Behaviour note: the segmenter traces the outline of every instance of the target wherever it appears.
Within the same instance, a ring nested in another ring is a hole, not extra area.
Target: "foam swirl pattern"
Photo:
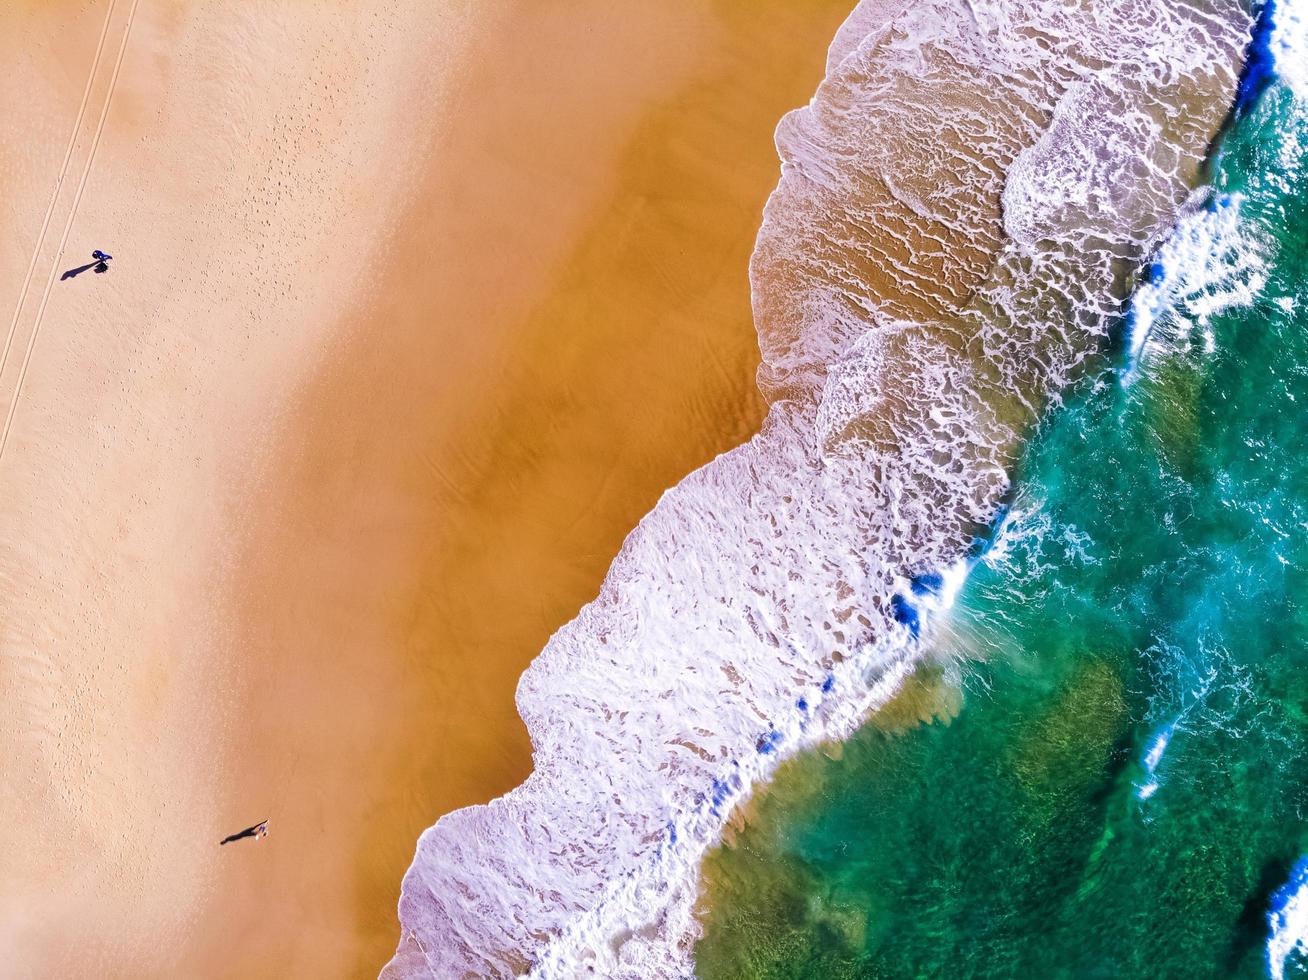
[[[400,946],[384,977],[673,977],[691,975],[698,862],[740,800],[797,748],[847,733],[892,689],[968,566],[1008,487],[1008,471],[1029,426],[1122,320],[1123,300],[1138,270],[1186,208],[1204,155],[1232,100],[1251,18],[1235,0],[863,0],[832,42],[826,77],[811,104],[784,117],[776,132],[783,176],[767,207],[750,270],[769,416],[759,436],[682,480],[628,537],[597,598],[555,636],[521,679],[516,702],[533,739],[535,772],[503,799],[447,815],[423,835],[402,889]]]

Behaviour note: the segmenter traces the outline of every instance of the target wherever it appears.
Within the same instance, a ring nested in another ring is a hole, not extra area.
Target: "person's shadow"
[[[108,271],[108,264],[102,261],[97,260],[82,266],[67,270],[60,277],[61,281],[73,278],[89,270],[93,269],[98,273],[103,273]]]

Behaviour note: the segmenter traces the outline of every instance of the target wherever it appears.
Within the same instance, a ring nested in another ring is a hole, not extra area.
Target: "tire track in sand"
[[[110,1],[95,54],[58,176],[38,236],[25,278],[22,284],[3,351],[0,357],[0,376],[2,376],[7,362],[19,319],[52,216],[62,188],[82,124],[91,91],[94,84],[108,31],[116,5],[117,0]]]
[[[50,270],[29,338],[0,437],[0,459],[4,453],[28,368],[64,250],[88,179],[91,172],[117,82],[139,0],[132,0],[113,70],[84,168],[76,190]],[[0,361],[0,375],[7,364],[10,348],[32,275],[63,181],[81,126],[87,103],[98,69],[104,42],[117,0],[111,0],[110,6],[77,119],[54,192],[11,326],[3,357]]]

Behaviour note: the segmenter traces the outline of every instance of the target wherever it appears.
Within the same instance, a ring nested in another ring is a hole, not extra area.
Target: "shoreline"
[[[757,358],[743,270],[761,205],[776,172],[769,141],[775,114],[820,72],[821,50],[795,31],[776,44],[775,75],[751,78],[753,41],[768,34],[768,15],[807,21],[807,32],[827,31],[812,11],[793,13],[779,7],[753,11],[738,25],[697,24],[705,51],[689,52],[681,37],[684,12],[664,34],[621,16],[624,43],[675,45],[691,65],[675,91],[645,102],[605,159],[573,120],[564,151],[586,155],[565,169],[537,159],[532,165],[593,197],[577,236],[560,249],[520,313],[504,310],[515,300],[491,279],[475,301],[496,304],[490,314],[459,299],[450,314],[461,327],[424,337],[426,319],[450,307],[454,277],[496,276],[480,256],[396,260],[360,323],[402,324],[399,341],[376,348],[374,328],[359,328],[357,354],[349,352],[304,395],[315,416],[295,427],[297,463],[279,493],[303,502],[310,484],[334,488],[278,532],[281,541],[304,542],[339,524],[329,515],[346,507],[354,529],[368,529],[367,551],[355,552],[346,529],[317,547],[285,546],[286,563],[263,561],[252,570],[256,581],[299,583],[308,607],[338,611],[305,628],[304,617],[251,605],[247,621],[311,643],[320,636],[352,679],[323,685],[329,691],[350,683],[362,703],[388,705],[384,718],[343,716],[338,723],[371,739],[365,775],[354,783],[373,802],[346,822],[365,821],[372,841],[354,857],[353,916],[366,940],[355,970],[378,969],[396,943],[395,903],[418,833],[442,813],[503,794],[528,772],[530,746],[513,701],[521,672],[545,641],[597,588],[612,555],[637,519],[678,477],[753,432],[763,412],[752,380]],[[447,172],[438,160],[393,235],[390,255],[416,254],[442,220],[440,209],[471,171],[493,187],[465,152],[456,151]],[[556,42],[546,65],[573,84],[584,57],[631,72],[632,62],[568,27],[589,55]],[[388,417],[399,427],[380,445],[367,446],[362,423],[338,408],[367,400],[370,415]],[[500,215],[521,210],[511,195],[489,209],[500,250],[514,251],[515,233],[499,227]],[[365,680],[363,660],[385,648],[403,656]],[[457,363],[476,355],[468,379],[495,378],[467,391]],[[259,700],[280,701],[288,680],[273,678]],[[453,335],[477,334],[477,349],[445,346]],[[494,89],[474,72],[463,83],[483,95]],[[583,77],[575,96],[590,103],[595,82]],[[274,942],[276,923],[256,926],[266,948]],[[666,56],[658,63],[658,86],[668,86]],[[447,362],[434,380],[426,366],[435,357]],[[373,486],[384,487],[384,508],[374,510]],[[556,202],[551,204],[550,234],[561,229]],[[600,181],[578,166],[612,168]],[[342,779],[366,764],[334,766]],[[760,155],[742,160],[738,148],[753,144]],[[532,266],[501,255],[493,265]],[[523,45],[543,31],[520,30]],[[506,58],[504,45],[493,44],[493,59]],[[465,387],[433,389],[443,378]]]
[[[724,808],[795,744],[822,738],[814,729],[854,727],[907,663],[891,649],[905,627],[916,637],[927,598],[905,599],[925,574],[944,575],[966,551],[968,528],[987,525],[1007,486],[1001,464],[1013,454],[1019,426],[1002,414],[1050,400],[1107,333],[1119,262],[1137,261],[1171,226],[1239,56],[1240,12],[1210,29],[1203,61],[1190,48],[1194,27],[1183,8],[1161,33],[1142,21],[1120,43],[1063,11],[1076,45],[1055,54],[1031,49],[1022,74],[988,60],[1023,31],[1020,22],[930,31],[898,61],[869,4],[850,18],[869,32],[854,48],[848,26],[838,33],[818,97],[779,126],[783,184],[769,201],[750,269],[770,413],[761,434],[682,480],[630,534],[595,600],[553,638],[525,674],[516,700],[533,738],[536,766],[524,784],[491,804],[449,814],[423,836],[400,902],[406,936],[384,976],[422,976],[436,956],[447,970],[562,978],[584,970],[616,977],[684,976],[691,968],[698,857],[728,818]],[[899,185],[903,166],[956,107],[989,140],[980,147],[950,144],[981,175],[975,185]],[[1122,133],[1075,128],[1084,113],[1119,98],[1131,109],[1182,99],[1202,103],[1204,114]],[[1065,79],[1104,58],[1130,67],[1145,56],[1191,68],[1169,75],[1173,89],[1077,85]],[[989,325],[1015,334],[993,378],[963,357],[964,337]],[[1141,158],[1170,161],[1123,202],[1110,192],[1113,172]],[[1095,138],[1118,139],[1101,169],[1075,168],[1076,150],[1096,148]],[[1036,283],[1014,291],[1035,242],[1052,243]],[[1067,301],[1068,323],[1044,321],[1039,290],[1046,285]],[[916,289],[890,296],[880,258]],[[1001,95],[1031,104],[1030,117],[1012,120]],[[942,281],[936,244],[959,265]],[[855,697],[815,699],[839,687],[843,675]],[[949,69],[962,63],[985,75],[959,80]],[[942,103],[919,92],[922,77],[939,87]],[[1047,182],[1065,194],[1049,202],[1040,192]],[[832,718],[812,719],[832,700]],[[912,12],[898,28],[912,37]],[[975,247],[973,223],[988,248]]]
[[[253,22],[234,2],[195,11],[139,7],[66,256],[88,239],[118,256],[110,273],[56,283],[1,471],[10,594],[5,642],[6,690],[31,707],[2,730],[25,786],[3,800],[7,827],[42,827],[14,862],[3,896],[19,969],[112,975],[367,976],[395,949],[395,898],[418,831],[444,811],[502,793],[526,772],[528,743],[511,698],[520,672],[550,634],[591,595],[634,520],[686,472],[749,435],[762,415],[744,264],[776,165],[769,138],[777,115],[811,89],[840,2],[798,12],[781,3],[614,11],[592,2],[565,12],[488,5],[435,26],[425,5]],[[24,229],[51,177],[44,157],[19,161],[30,192],[11,212]],[[56,13],[77,23],[82,80],[108,3]],[[17,131],[42,132],[49,105],[75,115],[74,83],[54,82]],[[39,77],[61,44],[29,46],[56,14],[15,11]],[[223,834],[270,817],[270,839],[217,849]],[[74,724],[50,737],[45,704],[67,710]],[[118,0],[106,48],[111,47],[131,3]]]

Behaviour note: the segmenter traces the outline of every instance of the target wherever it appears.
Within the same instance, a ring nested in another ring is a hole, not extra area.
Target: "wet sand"
[[[668,485],[750,434],[761,416],[745,269],[762,205],[778,173],[770,132],[781,114],[811,95],[845,4],[604,5],[358,5],[350,16],[297,4],[253,16],[241,3],[159,7],[120,0],[81,7],[31,4],[8,9],[0,36],[28,73],[6,79],[2,103],[16,112],[0,156],[7,185],[0,283],[19,311],[0,387],[12,424],[0,464],[0,692],[11,711],[0,729],[10,774],[4,792],[0,943],[16,951],[16,975],[313,977],[374,974],[395,946],[398,887],[418,834],[443,812],[503,793],[527,774],[530,748],[511,701],[516,678],[548,636],[593,595],[621,539]],[[117,254],[111,274],[50,279],[96,245]],[[268,816],[272,838],[217,849],[219,837]],[[49,203],[84,91],[87,101],[64,185]],[[103,30],[100,68],[85,84]]]

